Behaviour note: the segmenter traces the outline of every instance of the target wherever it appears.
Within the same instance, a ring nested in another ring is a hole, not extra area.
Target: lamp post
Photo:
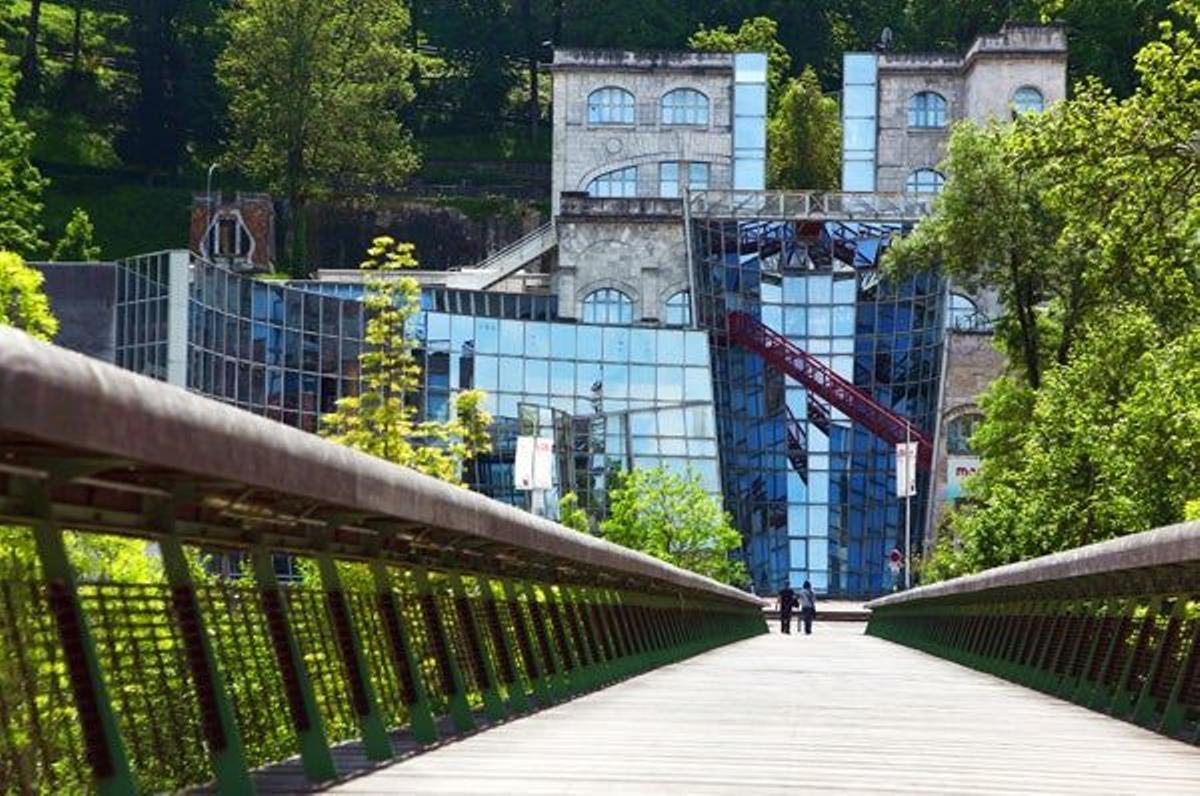
[[[202,252],[206,258],[212,259],[212,253],[209,249],[208,242],[213,214],[212,195],[212,181],[214,173],[217,168],[217,163],[213,161],[208,168],[206,179],[206,217],[204,229],[202,233],[201,246]]]

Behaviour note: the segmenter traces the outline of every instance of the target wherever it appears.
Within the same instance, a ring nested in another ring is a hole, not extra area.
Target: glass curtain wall
[[[879,594],[892,588],[886,554],[903,540],[903,504],[895,496],[894,449],[816,395],[729,340],[726,314],[739,309],[782,334],[897,413],[911,418],[925,434],[932,431],[936,410],[945,292],[944,282],[929,272],[896,285],[882,279],[876,267],[890,237],[903,232],[896,226],[805,222],[740,222],[703,218],[694,222],[694,260],[697,264],[698,313],[713,342],[713,376],[726,503],[744,536],[749,567],[757,589],[768,592],[809,580],[819,592],[856,597]],[[913,508],[913,529],[920,529],[928,488],[927,474],[922,474]]]

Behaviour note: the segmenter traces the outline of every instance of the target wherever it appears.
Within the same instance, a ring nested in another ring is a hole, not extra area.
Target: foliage
[[[791,57],[787,49],[778,39],[778,26],[772,18],[760,16],[744,20],[735,32],[722,25],[712,28],[700,27],[688,40],[689,48],[699,52],[749,52],[766,53],[768,61],[768,115],[772,115],[782,96],[791,66]]]
[[[289,212],[297,221],[307,200],[335,192],[367,191],[399,184],[417,165],[413,145],[396,112],[414,95],[409,75],[414,60],[403,39],[410,23],[405,5],[386,0],[240,0],[228,14],[230,38],[217,66],[218,79],[228,95],[231,137],[226,159],[288,199]],[[303,262],[301,223],[290,222],[287,257],[294,270]]]
[[[559,517],[558,522],[562,525],[582,533],[591,533],[592,523],[587,513],[580,507],[577,495],[572,492],[568,492],[559,499],[558,506]]]
[[[1200,450],[1200,205],[1196,200],[1200,169],[1200,3],[1190,0],[1173,6],[1187,24],[1163,26],[1161,39],[1141,49],[1134,65],[1141,82],[1132,96],[1121,100],[1093,80],[1080,87],[1074,98],[1040,115],[1023,116],[1011,128],[960,126],[953,133],[946,168],[950,179],[930,218],[890,254],[890,267],[904,271],[939,261],[965,286],[997,289],[1004,311],[999,340],[1017,367],[991,388],[982,403],[986,418],[971,439],[983,466],[967,485],[969,507],[951,517],[951,532],[933,553],[925,574],[940,578],[1180,521],[1200,494],[1194,473]]]
[[[100,257],[100,248],[94,245],[94,227],[86,210],[76,207],[65,227],[63,235],[55,246],[50,259],[54,261],[94,261]]]
[[[637,468],[621,474],[609,494],[609,516],[600,526],[602,536],[609,541],[643,552],[678,566],[727,583],[742,585],[747,578],[744,564],[732,556],[741,548],[741,538],[717,500],[705,492],[697,474],[690,470],[683,476],[661,467]]]
[[[1188,501],[1185,505],[1184,514],[1184,519],[1188,521],[1193,521],[1200,520],[1200,498]]]
[[[770,189],[836,189],[840,183],[841,137],[840,111],[836,99],[823,95],[816,71],[807,65],[799,78],[789,80],[775,112],[768,122],[767,184]]]
[[[48,299],[42,290],[44,278],[40,272],[24,263],[20,256],[12,252],[0,251],[0,324],[11,325],[39,339],[50,340],[57,333],[58,323],[51,312]]]
[[[17,119],[12,106],[15,76],[9,59],[0,55],[0,250],[6,250],[29,256],[41,248],[39,215],[42,209],[40,198],[46,182],[30,160],[30,155],[33,137],[24,123]]]
[[[478,390],[465,390],[456,396],[454,418],[449,421],[418,421],[421,372],[415,357],[416,340],[408,334],[407,325],[418,314],[420,289],[415,279],[400,275],[402,270],[418,267],[411,244],[395,243],[391,238],[377,237],[360,268],[370,273],[364,303],[368,315],[365,350],[360,354],[363,388],[359,395],[340,398],[335,411],[322,417],[322,434],[339,443],[403,466],[408,466],[447,481],[459,484],[461,464],[491,449],[489,430],[492,419],[485,407],[485,394]]]

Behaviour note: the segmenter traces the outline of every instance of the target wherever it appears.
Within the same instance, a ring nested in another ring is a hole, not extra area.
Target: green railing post
[[[378,559],[372,562],[371,569],[377,593],[380,610],[389,639],[393,663],[400,678],[401,694],[408,714],[410,730],[418,741],[424,744],[431,744],[439,739],[427,690],[424,684],[419,663],[403,618],[397,605],[391,574],[386,565]]]
[[[1187,711],[1186,706],[1180,703],[1180,697],[1200,671],[1200,617],[1193,622],[1192,632],[1189,638],[1182,639],[1183,647],[1180,667],[1169,695],[1158,730],[1170,736],[1176,736],[1182,727]],[[1196,740],[1200,740],[1200,723],[1197,724],[1197,736]],[[1181,598],[1186,604],[1187,598]]]
[[[1122,665],[1118,672],[1118,677],[1106,708],[1109,713],[1118,717],[1125,717],[1133,707],[1137,694],[1129,691],[1130,682],[1134,668],[1140,655],[1154,633],[1156,620],[1161,609],[1161,597],[1154,597],[1147,606],[1146,613],[1137,629],[1132,648],[1120,660]],[[1131,621],[1137,609],[1137,601],[1133,600],[1131,607]]]
[[[336,778],[337,773],[325,732],[323,719],[319,711],[305,663],[289,621],[285,601],[275,573],[272,555],[263,547],[254,547],[251,553],[251,562],[259,592],[268,631],[275,654],[299,747],[303,771],[310,781],[321,782]]]
[[[172,592],[172,603],[183,640],[198,704],[203,730],[215,776],[217,792],[223,794],[245,794],[254,792],[238,728],[222,675],[196,599],[195,587],[182,545],[174,535],[173,518],[165,518],[159,527],[166,535],[158,541],[167,580]]]
[[[526,673],[532,690],[540,705],[546,707],[555,701],[550,688],[550,673],[538,657],[532,632],[521,602],[520,593],[515,583],[508,579],[503,579],[502,585],[514,632]]]
[[[472,659],[473,667],[477,674],[479,688],[484,706],[484,713],[493,721],[502,721],[507,715],[503,698],[499,690],[499,684],[496,670],[483,642],[471,601],[460,575],[456,571],[449,574],[451,593],[454,600],[459,623],[467,646],[467,653]]]
[[[1166,656],[1175,654],[1171,646],[1175,641],[1177,634],[1182,633],[1188,599],[1186,595],[1180,595],[1175,600],[1153,658],[1133,708],[1132,720],[1136,723],[1148,726],[1153,722],[1157,701],[1153,693],[1155,684]]]
[[[556,701],[565,698],[570,689],[565,668],[555,649],[546,608],[538,598],[538,594],[532,583],[524,581],[521,585],[524,589],[533,626],[532,630],[546,668],[546,677],[551,695]]]
[[[393,755],[390,738],[383,721],[367,668],[361,640],[351,618],[344,590],[333,557],[327,553],[320,553],[316,556],[321,582],[326,594],[327,609],[349,687],[352,706],[358,720],[363,745],[368,759],[378,761],[390,759]]]
[[[566,624],[571,629],[580,663],[579,676],[585,688],[592,689],[600,684],[600,672],[593,638],[582,614],[578,596],[574,588],[563,586],[559,588]]]
[[[454,655],[438,603],[427,573],[423,567],[413,567],[412,573],[425,624],[427,638],[434,651],[447,694],[450,715],[456,729],[462,733],[476,729],[476,725],[467,700],[467,691],[462,673]]]
[[[499,664],[499,673],[506,692],[508,707],[513,714],[526,713],[530,708],[528,696],[517,672],[518,646],[506,630],[501,617],[501,607],[497,599],[495,587],[487,577],[480,575],[475,577],[483,592],[483,603],[488,630]]]
[[[126,750],[103,676],[91,631],[79,601],[75,576],[69,561],[61,528],[45,520],[33,526],[32,530],[46,588],[48,607],[55,620],[83,735],[86,758],[91,769],[97,793],[101,796],[115,796],[136,793],[137,789]],[[39,484],[37,497],[39,513],[49,515],[48,487]]]

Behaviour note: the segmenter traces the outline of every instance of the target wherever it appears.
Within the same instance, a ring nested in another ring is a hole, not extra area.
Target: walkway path
[[[336,793],[536,793],[540,794],[685,793],[795,794],[830,789],[885,792],[977,792],[1200,793],[1200,750],[910,649],[862,635],[862,624],[819,625],[813,637],[768,635],[727,647],[435,749],[333,788]]]

